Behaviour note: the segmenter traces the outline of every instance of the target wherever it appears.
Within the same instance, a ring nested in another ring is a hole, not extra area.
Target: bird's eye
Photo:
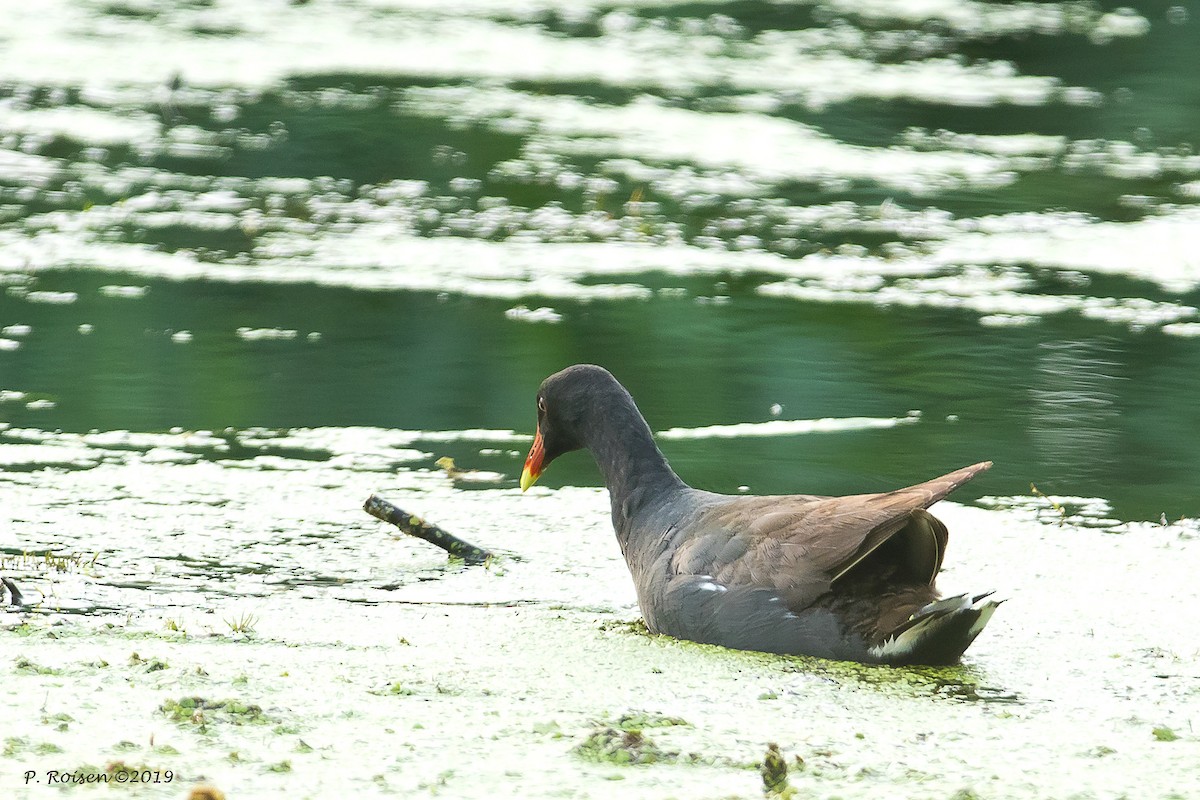
[[[545,401],[543,397],[538,397],[537,402],[537,408],[539,412],[544,414],[546,411],[546,405]]]

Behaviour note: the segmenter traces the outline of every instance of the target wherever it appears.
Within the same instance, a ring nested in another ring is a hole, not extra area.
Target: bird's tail
[[[871,648],[871,654],[881,662],[891,664],[945,665],[956,663],[966,649],[983,629],[1002,600],[989,599],[992,591],[974,595],[965,594],[943,599],[926,605],[888,635],[881,644]]]

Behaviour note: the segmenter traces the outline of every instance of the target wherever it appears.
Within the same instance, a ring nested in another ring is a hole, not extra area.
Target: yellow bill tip
[[[522,473],[520,481],[520,487],[523,493],[536,482],[539,476],[534,474],[527,466]]]

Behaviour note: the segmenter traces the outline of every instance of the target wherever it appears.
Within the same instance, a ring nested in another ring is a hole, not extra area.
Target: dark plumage
[[[946,527],[925,509],[991,465],[986,461],[910,487],[884,493],[837,497],[805,495],[767,496],[727,496],[689,488],[669,467],[631,396],[605,369],[577,364],[546,379],[537,393],[538,431],[521,480],[526,489],[555,457],[572,450],[588,448],[603,473],[611,498],[613,526],[636,586],[641,609],[650,631],[733,648],[877,663],[955,663],[989,619],[998,603],[985,593],[939,600],[934,585],[948,539]]]

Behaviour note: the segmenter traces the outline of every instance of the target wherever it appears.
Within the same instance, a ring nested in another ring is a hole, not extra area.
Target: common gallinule
[[[836,497],[806,495],[728,496],[690,488],[674,473],[655,443],[651,431],[629,393],[606,369],[592,365],[575,365],[546,378],[537,393],[537,433],[522,473],[521,488],[527,489],[555,457],[580,448],[589,449],[601,470],[610,494],[614,529],[635,585],[648,630],[684,639],[748,650],[887,664],[947,664],[956,662],[986,624],[999,603],[984,592],[940,599],[934,585],[948,538],[946,527],[925,509],[992,465],[985,461],[909,487],[883,493]]]

